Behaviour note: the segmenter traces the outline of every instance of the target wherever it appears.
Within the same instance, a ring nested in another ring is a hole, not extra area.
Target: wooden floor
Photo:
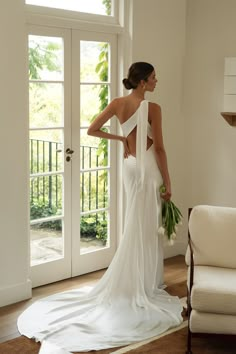
[[[0,308],[0,343],[11,339],[19,336],[16,323],[18,317],[21,313],[26,308],[35,301],[43,297],[56,293],[76,288],[96,282],[102,275],[106,270],[101,270],[99,271],[76,277],[65,280],[33,289],[33,297],[29,300],[24,301],[11,305],[6,306]],[[169,286],[186,280],[186,267],[185,263],[184,256],[177,256],[165,260],[165,283]]]

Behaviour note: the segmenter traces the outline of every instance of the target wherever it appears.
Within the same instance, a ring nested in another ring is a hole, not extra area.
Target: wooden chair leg
[[[187,347],[186,354],[192,354],[192,347],[191,349],[192,343],[192,334],[190,330],[190,323],[191,309],[192,311],[191,304],[191,295],[188,289],[187,292],[187,310],[186,310],[188,318],[188,330],[187,343]]]
[[[191,349],[192,339],[192,335],[190,330],[188,326],[188,334],[187,343],[187,347],[186,354],[193,354]]]

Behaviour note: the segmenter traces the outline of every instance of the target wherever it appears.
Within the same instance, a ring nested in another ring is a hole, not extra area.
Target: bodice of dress
[[[122,124],[121,125],[122,131],[124,135],[125,136],[127,137],[137,125],[137,119],[139,112],[140,114],[139,110],[143,111],[141,110],[143,109],[143,105],[146,105],[147,112],[148,114],[148,101],[144,100],[143,100],[138,108],[132,116]],[[147,134],[151,139],[152,137],[152,131],[150,123],[147,120]],[[144,119],[146,118],[144,117],[143,117]],[[142,113],[141,111],[141,115]]]

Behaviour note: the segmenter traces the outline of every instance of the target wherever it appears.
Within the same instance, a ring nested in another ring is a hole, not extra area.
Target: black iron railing
[[[31,184],[30,197],[31,203],[36,202],[43,204],[47,204],[51,208],[53,205],[57,207],[60,205],[61,199],[61,179],[59,175],[55,174],[50,175],[50,173],[59,171],[61,168],[61,159],[59,153],[62,148],[62,144],[55,142],[36,139],[30,139],[30,173],[31,175],[43,173],[49,173],[49,175],[43,176],[32,176],[30,184]]]
[[[30,139],[30,172],[31,176],[30,187],[30,214],[31,220],[35,220],[43,218],[62,214],[62,201],[63,185],[62,176],[59,172],[63,170],[63,146],[59,143],[50,141]],[[103,151],[98,154],[98,147],[82,146],[80,148],[81,173],[80,188],[80,202],[82,215],[80,221],[80,231],[81,237],[90,238],[99,238],[105,245],[107,238],[107,213],[105,209],[108,205],[108,193],[107,189],[108,183],[108,174],[106,170],[102,168],[104,161]],[[61,231],[62,227],[61,219],[52,221],[44,222],[34,226],[35,228],[39,227]]]
[[[48,208],[62,208],[62,179],[61,175],[56,173],[63,169],[62,165],[63,161],[61,151],[62,153],[63,148],[61,143],[36,139],[30,139],[30,174],[32,175],[30,183],[30,198],[31,204],[47,205]],[[107,185],[108,181],[107,172],[104,170],[96,170],[99,166],[99,162],[102,160],[102,156],[99,157],[97,147],[85,146],[80,146],[81,169],[85,171],[81,173],[81,184],[80,188],[81,208],[82,213],[83,212],[107,207]],[[42,176],[36,176],[41,173],[46,174]]]

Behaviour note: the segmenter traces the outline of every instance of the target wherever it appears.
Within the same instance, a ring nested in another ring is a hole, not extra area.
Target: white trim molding
[[[12,285],[13,286],[8,286],[4,288],[0,288],[0,307],[4,306],[18,302],[28,299],[32,298],[32,284],[30,279],[27,279],[26,282],[21,283]]]
[[[164,259],[170,258],[179,255],[185,255],[187,247],[186,243],[182,241],[176,241],[173,246],[169,245],[168,244],[164,245]]]

